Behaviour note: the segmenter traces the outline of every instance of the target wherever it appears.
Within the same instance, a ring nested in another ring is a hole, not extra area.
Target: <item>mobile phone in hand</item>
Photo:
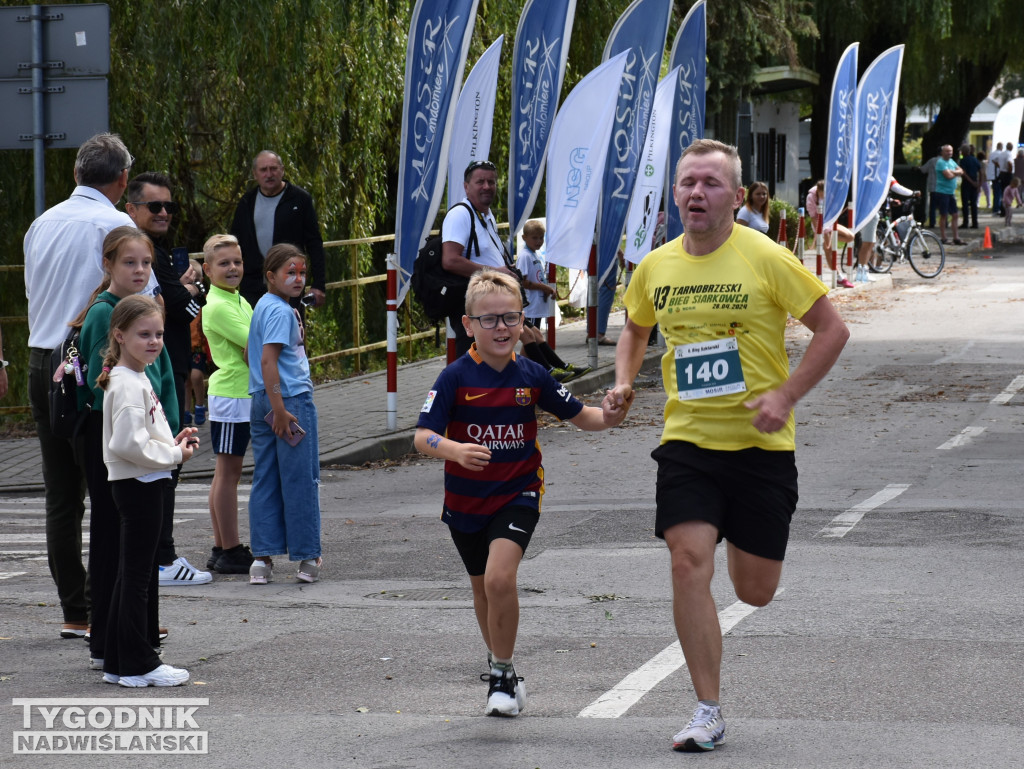
[[[297,422],[293,421],[290,424],[290,430],[288,435],[284,440],[292,446],[296,446],[305,436],[306,432]],[[272,411],[266,414],[264,421],[273,428],[274,424],[274,412]]]

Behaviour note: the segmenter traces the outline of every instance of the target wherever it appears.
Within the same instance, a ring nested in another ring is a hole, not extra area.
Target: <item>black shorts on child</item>
[[[243,457],[249,444],[251,435],[249,422],[223,422],[210,420],[211,432],[211,443],[215,454],[225,454]]]
[[[704,449],[685,441],[670,441],[656,448],[651,455],[658,463],[656,502],[657,507],[655,534],[663,539],[665,530],[676,524],[696,520],[708,522],[717,527],[720,541],[724,538],[744,552],[778,561],[784,560],[789,534],[790,523],[798,498],[797,471],[794,452],[765,450],[757,448],[728,451]]]
[[[485,527],[477,532],[469,533],[460,532],[450,527],[451,536],[470,576],[479,576],[485,573],[490,544],[494,539],[508,539],[519,545],[525,553],[539,518],[539,513],[531,507],[510,505],[496,512]]]

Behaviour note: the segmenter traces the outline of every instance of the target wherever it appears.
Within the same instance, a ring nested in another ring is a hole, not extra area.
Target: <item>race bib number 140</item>
[[[697,343],[675,347],[675,356],[678,396],[679,400],[690,400],[712,397],[746,391],[746,387],[741,366],[737,338],[730,337],[721,340]]]

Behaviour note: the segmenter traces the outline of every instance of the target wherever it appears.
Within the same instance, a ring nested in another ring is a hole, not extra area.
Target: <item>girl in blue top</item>
[[[251,397],[251,440],[254,458],[254,478],[249,500],[250,544],[255,561],[250,568],[250,584],[265,584],[273,579],[272,555],[288,555],[291,561],[299,561],[297,579],[306,582],[317,582],[322,564],[320,535],[319,458],[316,411],[312,397],[313,387],[304,345],[304,331],[301,318],[288,301],[302,294],[306,279],[306,258],[296,246],[280,243],[269,250],[263,263],[269,292],[258,301],[253,313],[248,340],[249,390]]]

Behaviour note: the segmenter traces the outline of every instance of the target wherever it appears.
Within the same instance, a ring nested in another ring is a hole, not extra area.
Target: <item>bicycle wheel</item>
[[[918,229],[911,237],[907,245],[907,255],[911,266],[918,275],[924,278],[933,278],[939,275],[944,266],[945,256],[945,249],[937,235],[927,230]]]
[[[876,230],[876,238],[874,248],[874,271],[883,274],[890,272],[897,254],[899,247],[886,225],[879,223]]]

